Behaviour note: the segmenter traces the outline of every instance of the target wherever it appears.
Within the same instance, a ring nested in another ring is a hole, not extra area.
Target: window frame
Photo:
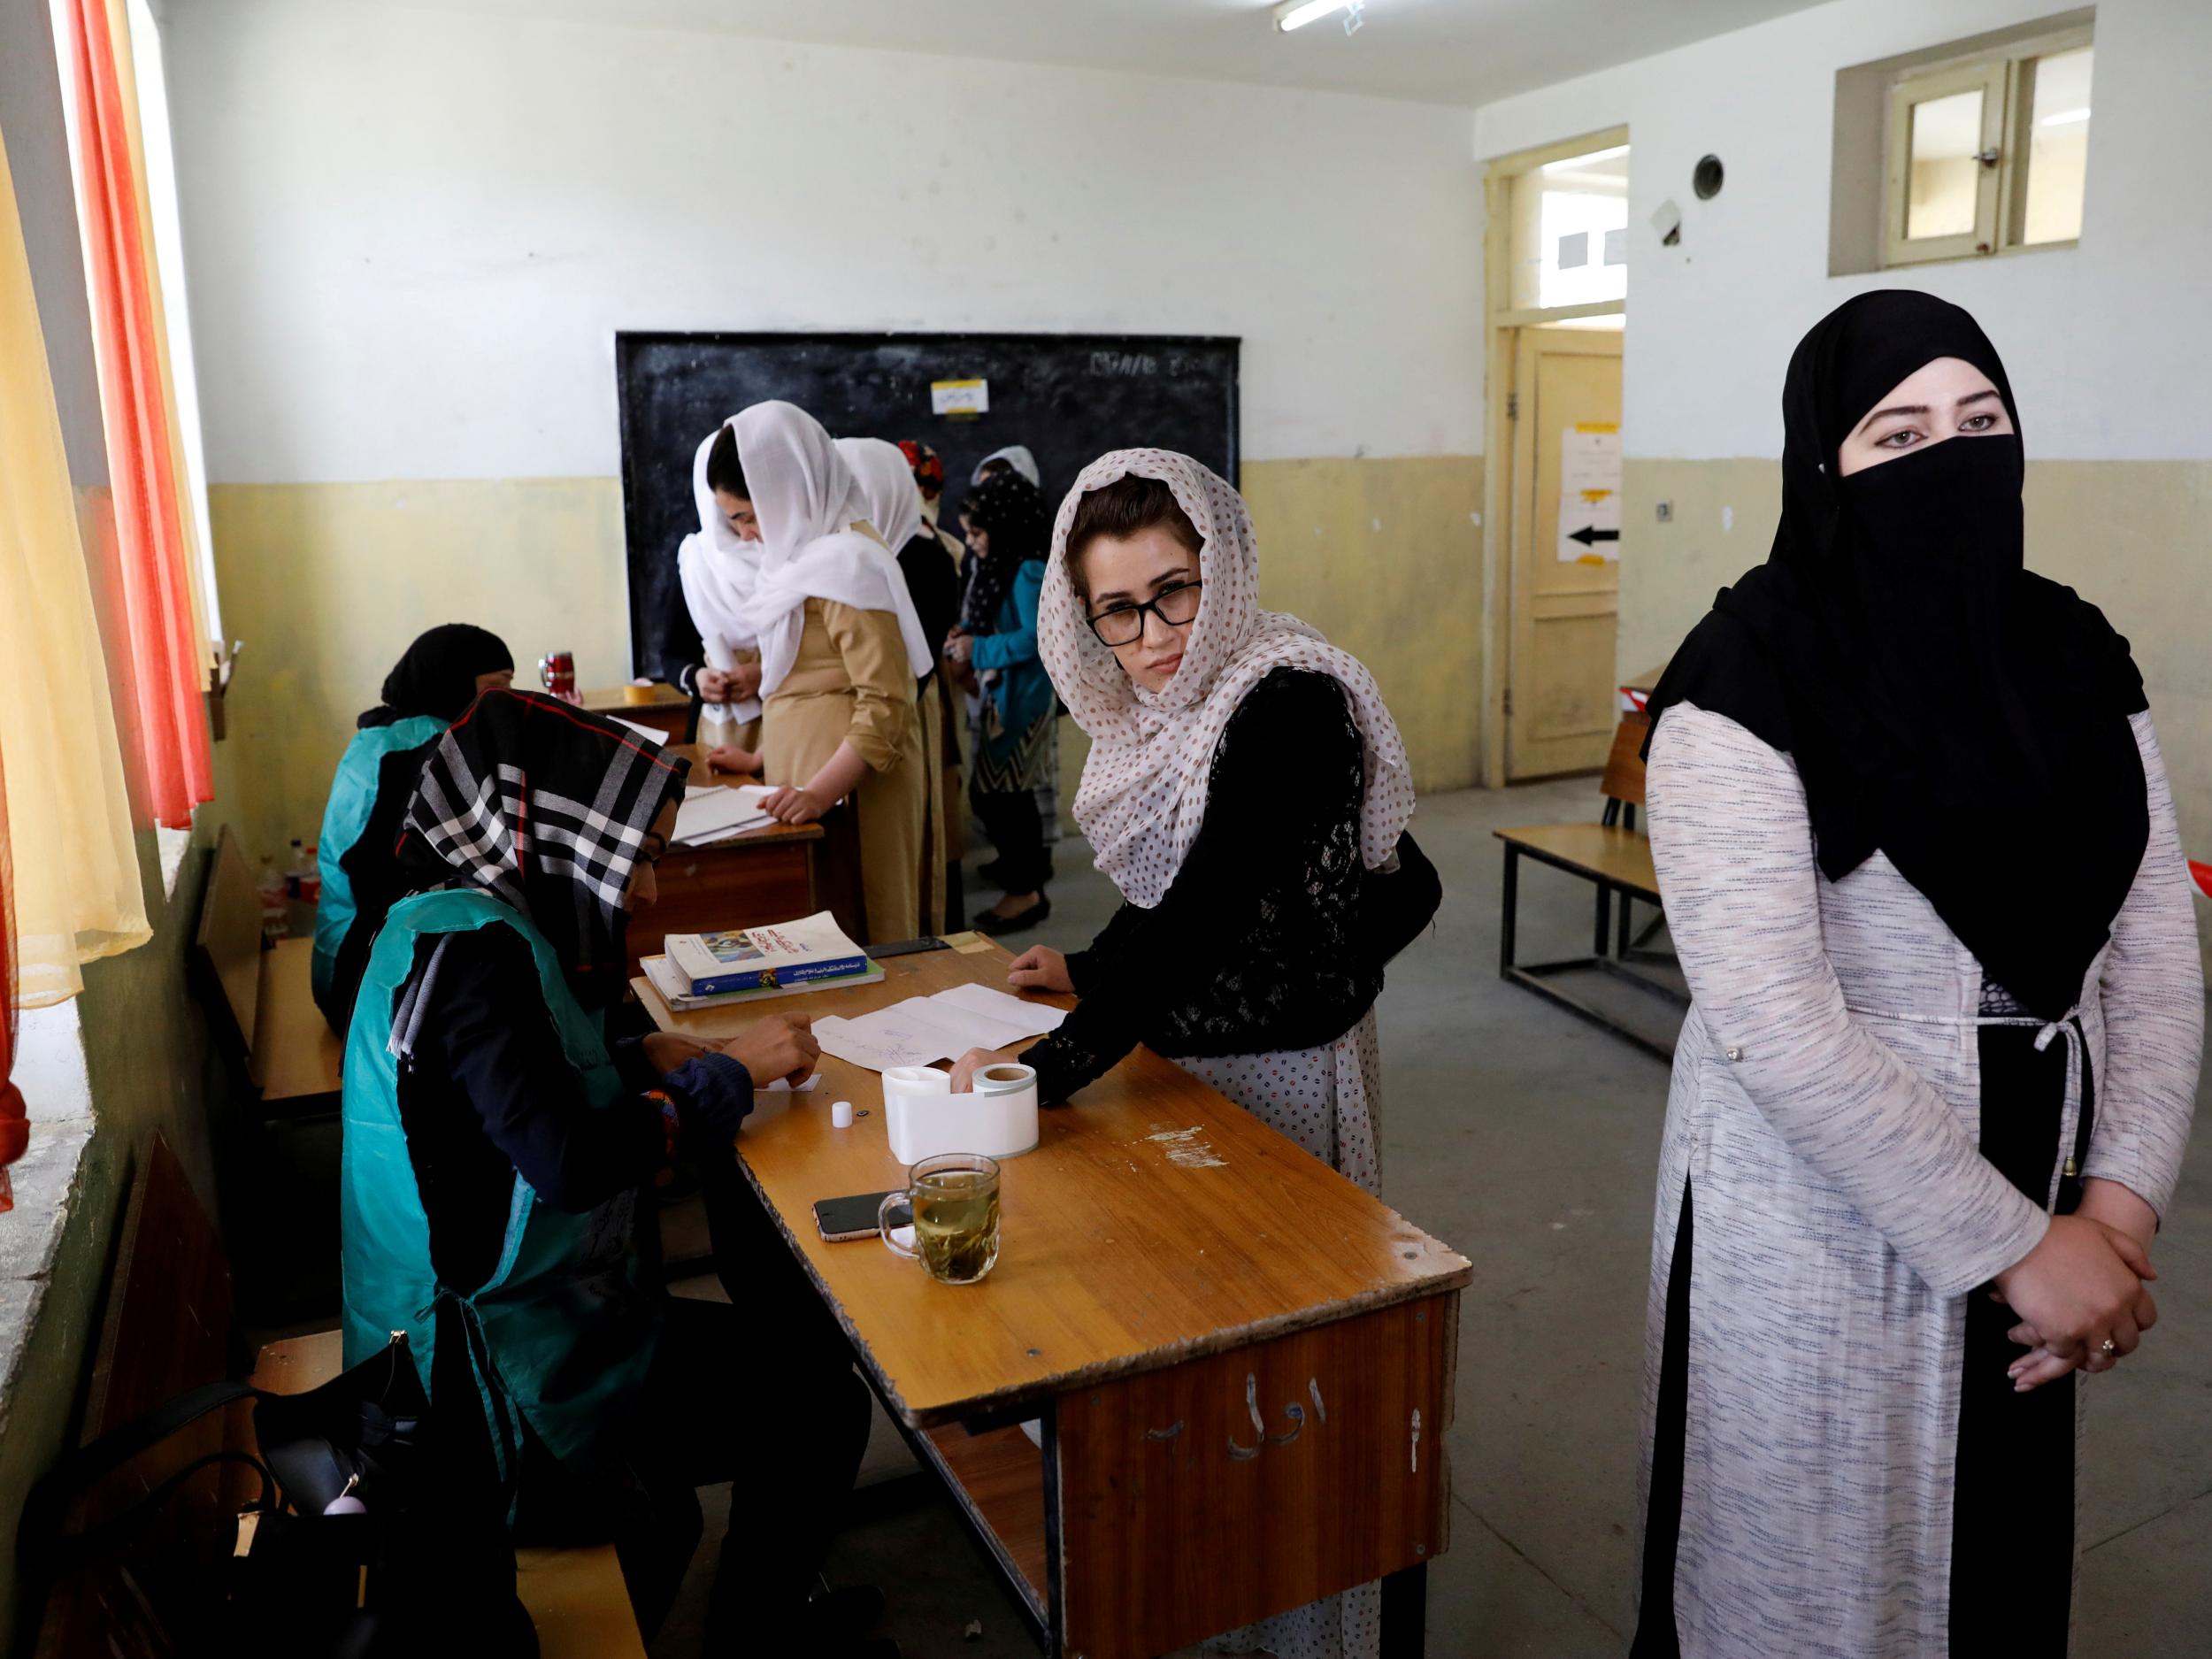
[[[2085,24],[2009,42],[2000,52],[1982,52],[1901,71],[1889,82],[1884,132],[1882,270],[1901,269],[1935,262],[2070,249],[2078,245],[2079,237],[2029,243],[2020,240],[2025,225],[2035,78],[2040,60],[2094,45],[2094,26]],[[1984,91],[1982,148],[1998,152],[1994,165],[1985,164],[1978,182],[1976,223],[1969,234],[1911,241],[1905,236],[1910,191],[1910,120],[1914,105],[1978,88]]]

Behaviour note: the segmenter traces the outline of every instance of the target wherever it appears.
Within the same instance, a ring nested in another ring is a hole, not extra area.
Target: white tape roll
[[[952,1094],[949,1073],[931,1067],[894,1067],[881,1073],[887,1136],[893,1155],[909,1165],[938,1154],[961,1152],[1007,1158],[1033,1149],[1038,1141],[1038,1097],[1034,1070],[1024,1065],[1002,1064],[982,1068],[974,1093]]]

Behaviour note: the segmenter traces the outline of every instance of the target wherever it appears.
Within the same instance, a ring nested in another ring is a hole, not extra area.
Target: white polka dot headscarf
[[[1376,869],[1390,859],[1416,803],[1402,741],[1371,676],[1363,664],[1297,618],[1258,608],[1256,543],[1246,503],[1226,481],[1189,457],[1156,449],[1110,451],[1085,468],[1058,509],[1041,603],[1039,649],[1056,687],[1092,743],[1073,810],[1102,869],[1128,901],[1147,909],[1156,905],[1171,886],[1203,818],[1212,761],[1223,730],[1247,693],[1275,667],[1289,666],[1320,672],[1339,680],[1363,739],[1365,780],[1361,826],[1363,862]],[[1067,567],[1067,537],[1082,495],[1131,474],[1164,481],[1201,535],[1202,596],[1179,670],[1159,694],[1139,688],[1092,631]]]

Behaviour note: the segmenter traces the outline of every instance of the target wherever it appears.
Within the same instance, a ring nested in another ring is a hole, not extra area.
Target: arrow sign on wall
[[[1593,526],[1586,526],[1569,534],[1568,539],[1580,542],[1586,547],[1590,547],[1600,541],[1618,541],[1620,533],[1617,528],[1598,528]]]

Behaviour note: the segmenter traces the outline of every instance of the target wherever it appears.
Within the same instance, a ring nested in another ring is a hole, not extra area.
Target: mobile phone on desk
[[[830,1198],[815,1202],[813,1208],[819,1234],[826,1242],[847,1241],[879,1236],[879,1209],[888,1193],[879,1193]],[[903,1204],[893,1207],[888,1218],[893,1228],[911,1225],[910,1210]]]

